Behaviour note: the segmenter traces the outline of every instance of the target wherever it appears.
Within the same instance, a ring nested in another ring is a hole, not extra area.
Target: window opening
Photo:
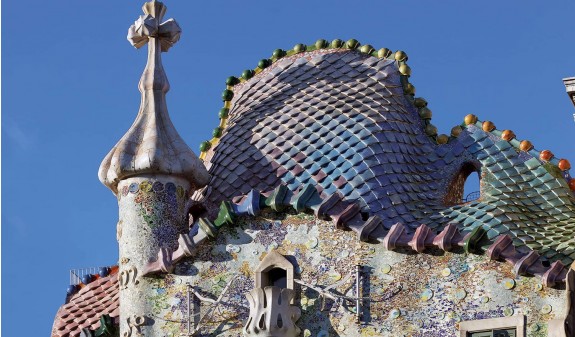
[[[517,329],[514,328],[510,329],[497,329],[489,330],[478,332],[472,332],[468,333],[467,337],[516,337],[516,330]]]
[[[451,206],[478,199],[479,197],[480,184],[479,171],[477,167],[472,163],[468,162],[463,164],[457,173],[453,177],[448,187],[444,200],[445,205]]]
[[[466,337],[525,337],[526,335],[525,327],[526,323],[526,316],[522,315],[517,315],[515,316],[494,318],[468,321],[463,321],[459,323],[459,328],[460,334],[457,336]]]
[[[269,286],[276,286],[280,288],[287,288],[287,271],[283,269],[279,268],[274,268],[268,271],[268,280]]]
[[[263,259],[255,271],[255,288],[264,288],[267,286],[275,286],[282,288],[294,289],[294,265],[282,255],[274,251],[270,251]]]
[[[464,185],[463,198],[462,202],[468,202],[479,199],[480,195],[480,180],[478,172],[473,172],[469,175],[465,181]]]

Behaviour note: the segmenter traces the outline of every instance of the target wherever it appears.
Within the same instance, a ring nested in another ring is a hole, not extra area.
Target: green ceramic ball
[[[363,53],[367,54],[371,54],[374,50],[374,49],[371,45],[367,44],[360,47],[360,51]]]
[[[209,150],[211,146],[211,143],[209,141],[205,141],[200,144],[200,151],[203,152],[204,152]]]
[[[408,56],[407,55],[404,51],[399,50],[395,52],[394,58],[398,61],[406,61],[408,60]]]
[[[227,108],[222,108],[219,112],[219,118],[223,118],[221,119],[227,118],[229,113],[229,109]]]
[[[342,47],[344,42],[343,41],[339,39],[336,39],[331,42],[331,47],[334,48],[340,48]]]
[[[356,49],[360,44],[357,40],[353,39],[351,39],[346,42],[345,47],[349,49]]]
[[[391,55],[392,51],[387,48],[382,48],[378,50],[378,57],[381,58],[387,58]]]
[[[213,137],[217,138],[221,137],[223,130],[222,128],[218,127],[213,130],[212,135]]]
[[[300,44],[296,44],[293,49],[295,53],[300,53],[306,51],[306,47],[307,48],[305,44],[304,44],[298,43]]]
[[[429,136],[433,136],[437,135],[437,127],[431,124],[428,124],[425,128],[425,133]]]
[[[231,86],[233,86],[239,83],[239,79],[238,78],[234,76],[231,76],[226,79],[226,85]]]
[[[233,98],[234,94],[232,90],[227,89],[222,92],[222,97],[223,101],[229,101]]]
[[[254,71],[250,69],[246,69],[248,70],[244,70],[241,76],[242,78],[246,80],[252,78],[254,75]]]
[[[419,114],[421,118],[426,119],[431,119],[432,117],[432,112],[429,108],[425,107],[419,109]]]
[[[318,49],[326,48],[329,45],[327,41],[323,39],[320,39],[316,41],[315,46]]]
[[[285,57],[286,52],[284,50],[280,49],[276,49],[272,54],[273,57],[277,59],[282,58],[284,55]]]
[[[263,69],[267,68],[270,64],[271,66],[271,61],[268,59],[263,59],[258,62],[258,68]]]
[[[427,106],[428,104],[428,103],[424,98],[418,97],[419,98],[415,98],[414,103],[417,108],[422,108]]]

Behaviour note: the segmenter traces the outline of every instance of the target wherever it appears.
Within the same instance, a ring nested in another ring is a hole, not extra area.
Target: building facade
[[[357,40],[320,40],[310,45],[299,44],[290,50],[278,49],[240,76],[227,78],[220,118],[211,140],[202,143],[198,158],[181,139],[169,119],[165,96],[170,87],[161,63],[161,54],[179,40],[180,28],[173,19],[162,21],[167,7],[156,1],[144,4],[144,13],[129,30],[128,39],[138,48],[148,45],[148,63],[139,85],[142,96],[140,111],[132,127],[103,160],[98,177],[118,198],[119,218],[117,229],[120,263],[72,287],[54,322],[53,336],[367,336],[574,336],[575,315],[575,180],[569,175],[570,163],[547,150],[538,150],[527,140],[521,140],[511,131],[469,114],[447,134],[438,134],[426,99],[416,97],[406,52],[361,45]],[[474,200],[464,200],[464,183],[472,172],[480,176],[480,191]]]

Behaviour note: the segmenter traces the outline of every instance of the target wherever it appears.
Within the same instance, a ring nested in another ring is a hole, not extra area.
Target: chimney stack
[[[571,77],[567,78],[564,78],[563,81],[565,85],[567,93],[570,98],[570,99],[574,106],[575,106],[575,77]]]

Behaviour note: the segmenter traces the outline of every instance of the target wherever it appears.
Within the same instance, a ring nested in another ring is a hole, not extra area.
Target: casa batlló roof
[[[338,193],[346,200],[356,200],[365,214],[379,216],[386,231],[399,222],[411,233],[423,223],[435,231],[442,231],[448,223],[455,223],[461,231],[470,231],[482,226],[490,240],[502,234],[509,235],[516,246],[538,250],[546,259],[571,263],[575,258],[575,208],[573,192],[575,182],[569,174],[570,162],[557,159],[549,150],[537,151],[528,140],[520,141],[511,130],[499,131],[491,121],[480,122],[475,115],[466,116],[462,124],[454,127],[449,135],[437,135],[437,128],[430,123],[432,115],[426,100],[414,97],[415,88],[408,80],[412,70],[406,65],[407,55],[401,51],[393,53],[385,48],[377,51],[369,45],[360,46],[356,40],[327,42],[321,39],[311,47],[299,44],[289,51],[276,50],[271,58],[260,61],[256,70],[245,70],[240,78],[231,77],[223,96],[222,123],[214,132],[214,139],[201,145],[202,155],[211,177],[209,185],[193,197],[213,208],[213,204],[247,193],[251,190],[268,191],[283,183],[291,192],[306,184],[314,185],[323,197]],[[481,195],[477,201],[461,204],[465,176],[474,171],[481,174]]]
[[[419,252],[433,246],[448,251],[459,245],[467,252],[482,252],[491,258],[510,262],[518,275],[538,275],[548,287],[564,283],[568,265],[575,261],[575,181],[569,174],[570,162],[555,157],[549,150],[538,151],[528,140],[521,140],[510,129],[497,129],[493,123],[469,114],[447,134],[439,134],[431,122],[431,105],[424,99],[415,97],[415,86],[408,81],[411,73],[406,52],[375,48],[352,40],[319,41],[312,45],[297,44],[292,50],[275,50],[271,57],[259,61],[257,68],[227,79],[219,125],[214,131],[212,139],[201,144],[201,158],[210,176],[208,184],[193,195],[192,216],[200,226],[180,238],[178,251],[160,250],[157,259],[149,264],[143,275],[171,272],[176,263],[193,253],[196,246],[205,239],[216,235],[220,226],[231,225],[238,216],[253,216],[266,207],[279,212],[289,207],[296,212],[312,212],[319,218],[332,220],[338,228],[356,231],[359,240],[382,244],[391,251],[403,247]],[[117,275],[113,274],[83,286],[79,292],[70,296],[58,313],[53,328],[52,336],[75,336],[83,329],[101,329],[97,316],[105,313],[117,318],[118,298]],[[462,203],[465,179],[472,172],[480,172],[481,188],[479,199]],[[122,171],[112,167],[122,161],[110,159],[107,174],[101,176],[113,191],[121,174],[132,175],[135,166]],[[141,131],[128,134],[130,147]],[[156,172],[153,166],[140,168],[145,172]],[[177,175],[187,174],[185,170],[178,170]],[[134,162],[138,152],[129,161]]]

